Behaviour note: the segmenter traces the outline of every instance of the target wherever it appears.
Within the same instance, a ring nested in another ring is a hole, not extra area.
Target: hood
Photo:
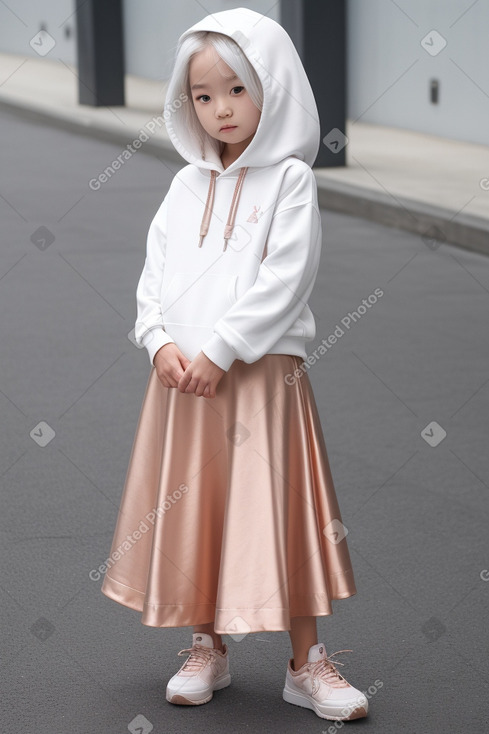
[[[289,35],[281,25],[268,17],[247,8],[236,8],[209,15],[186,30],[179,38],[179,43],[192,31],[212,31],[227,35],[239,45],[256,71],[263,88],[263,105],[260,119],[254,137],[243,153],[225,169],[218,154],[213,149],[206,149],[203,157],[199,141],[190,134],[178,109],[167,116],[165,122],[169,137],[176,149],[184,159],[202,169],[208,169],[210,173],[209,190],[200,232],[199,247],[207,231],[211,215],[216,175],[235,176],[240,170],[224,234],[224,251],[232,231],[240,190],[248,167],[264,167],[273,165],[290,156],[295,156],[312,167],[318,153],[320,142],[320,127],[318,111],[312,89],[298,53]],[[181,90],[175,90],[171,79],[166,94],[165,107],[178,97]]]

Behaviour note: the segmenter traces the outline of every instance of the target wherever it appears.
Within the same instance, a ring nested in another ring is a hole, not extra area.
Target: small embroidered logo
[[[254,210],[252,214],[250,214],[250,215],[246,221],[254,223],[257,223],[260,217],[262,216],[263,212],[259,212],[260,206],[256,207],[255,205],[253,208]]]

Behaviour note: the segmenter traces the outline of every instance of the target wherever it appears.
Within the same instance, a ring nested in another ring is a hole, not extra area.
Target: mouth
[[[221,127],[220,130],[221,131],[231,130],[236,128],[237,126],[226,125],[226,126]]]

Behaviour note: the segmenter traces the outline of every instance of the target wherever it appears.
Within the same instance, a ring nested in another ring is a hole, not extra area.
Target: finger
[[[205,391],[204,392],[204,397],[211,398],[215,397],[215,391],[211,382],[206,387]]]
[[[195,386],[195,395],[199,397],[203,396],[207,387],[206,383],[201,380],[199,380]]]
[[[178,387],[180,381],[184,374],[184,369],[183,371],[179,363],[178,365],[174,367],[171,374],[171,378],[173,382],[175,387]]]
[[[190,372],[184,372],[184,374],[183,374],[178,382],[178,388],[181,392],[185,392],[189,383],[190,383],[192,377]]]
[[[181,353],[178,356],[179,361],[184,371],[185,370],[186,370],[189,364],[191,364],[191,360],[190,360]]]
[[[197,386],[198,386],[199,380],[193,375],[192,375],[190,380],[189,380],[185,389],[184,392],[189,393],[194,393]]]

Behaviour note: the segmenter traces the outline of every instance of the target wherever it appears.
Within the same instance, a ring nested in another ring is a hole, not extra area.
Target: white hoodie
[[[225,170],[219,157],[213,150],[202,151],[199,142],[190,135],[177,108],[166,120],[168,134],[178,152],[190,163],[176,174],[149,228],[144,266],[137,288],[136,342],[147,349],[151,363],[160,347],[173,341],[190,361],[201,351],[226,372],[236,358],[251,364],[266,354],[294,354],[306,359],[305,342],[315,338],[315,320],[307,303],[315,281],[321,253],[321,226],[315,177],[311,169],[319,149],[320,125],[313,92],[297,52],[288,34],[278,23],[247,8],[238,8],[208,15],[185,32],[181,37],[194,30],[207,30],[227,34],[240,45],[259,76],[264,92],[263,108],[256,133],[245,151]],[[178,96],[170,80],[165,103],[167,109]]]

